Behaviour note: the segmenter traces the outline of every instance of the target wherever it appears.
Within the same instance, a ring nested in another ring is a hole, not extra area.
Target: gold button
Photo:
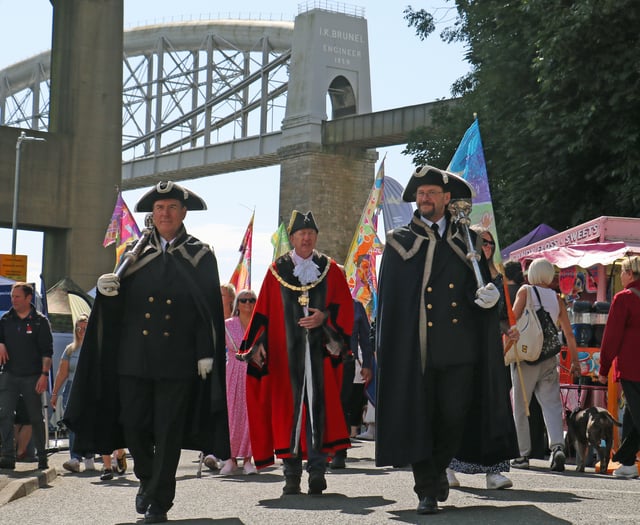
[[[170,305],[172,304],[172,300],[171,299],[167,299],[166,302],[166,304]]]
[[[427,287],[427,292],[432,292],[432,287]]]
[[[430,327],[434,326],[433,325],[433,322],[430,321],[426,324]]]
[[[458,322],[458,319],[454,318],[453,320],[452,318],[452,323],[455,324],[459,323]]]
[[[145,313],[145,317],[146,319],[150,319],[151,318],[151,314],[149,313]]]
[[[453,308],[457,307],[457,303],[456,302],[452,302],[451,305]]]
[[[431,309],[433,308],[432,304],[427,304],[427,309]]]
[[[146,330],[142,330],[144,331],[142,332],[144,336],[145,336],[149,335],[149,331],[145,329]]]
[[[165,337],[169,337],[170,335],[170,333],[168,332],[163,332],[163,336]]]
[[[171,319],[171,316],[168,314],[167,313],[164,317],[166,321],[167,320]]]
[[[453,289],[454,288],[454,284],[452,283],[450,283],[449,286],[450,289]]]
[[[148,299],[148,300],[150,303],[154,302],[154,297],[152,296],[151,295]]]

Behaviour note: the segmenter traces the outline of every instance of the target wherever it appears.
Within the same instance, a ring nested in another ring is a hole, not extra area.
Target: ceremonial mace
[[[472,266],[478,287],[479,289],[485,285],[482,276],[478,262],[480,256],[476,250],[469,231],[470,222],[470,214],[472,207],[471,199],[457,199],[451,201],[448,206],[450,212],[453,220],[460,228],[463,234],[467,250],[466,258],[470,261]]]
[[[136,262],[147,243],[154,230],[153,219],[153,215],[150,213],[145,216],[145,227],[141,234],[141,236],[131,250],[123,254],[123,255],[114,273],[120,278],[122,277],[130,265]]]

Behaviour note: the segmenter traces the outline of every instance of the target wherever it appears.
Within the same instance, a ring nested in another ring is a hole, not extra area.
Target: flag
[[[233,285],[238,292],[245,289],[251,289],[251,259],[252,245],[253,227],[255,212],[253,212],[239,248],[240,254],[240,259],[229,281]]]
[[[273,252],[272,261],[275,261],[279,257],[285,254],[290,251],[292,247],[291,247],[285,224],[281,222],[278,228],[271,237],[271,243],[274,249]]]
[[[103,241],[103,246],[106,247],[112,244],[116,243],[116,265],[119,260],[126,247],[127,243],[140,237],[140,231],[131,213],[122,196],[122,194],[119,190],[113,213]]]
[[[400,183],[389,176],[385,176],[384,181],[384,188],[382,202],[382,213],[385,232],[397,228],[401,226],[405,226],[411,222],[413,214],[413,207],[411,203],[402,200],[402,196],[404,189]]]
[[[473,200],[473,205],[470,217],[471,224],[478,224],[490,231],[496,243],[495,249],[494,262],[497,265],[501,263],[501,257],[489,184],[479,127],[477,117],[465,133],[449,165],[447,170],[467,180],[475,188],[476,196]]]
[[[375,178],[374,183],[364,208],[350,247],[344,266],[345,274],[353,297],[362,303],[370,320],[374,318],[376,309],[377,297],[376,257],[382,252],[382,244],[377,236],[377,220],[380,212],[383,195],[384,179],[384,157]]]

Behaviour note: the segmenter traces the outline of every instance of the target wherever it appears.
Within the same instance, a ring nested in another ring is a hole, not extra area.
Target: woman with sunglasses
[[[256,302],[257,297],[254,291],[245,289],[237,294],[233,309],[233,315],[225,321],[226,344],[227,350],[226,385],[231,455],[230,459],[225,462],[220,471],[221,475],[233,475],[238,467],[236,458],[243,458],[243,473],[248,474],[256,474],[257,470],[251,461],[252,456],[246,402],[246,385],[247,363],[235,358],[242,342],[245,330],[251,319]]]

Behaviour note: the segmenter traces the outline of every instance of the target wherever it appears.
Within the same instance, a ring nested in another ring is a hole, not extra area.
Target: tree
[[[428,162],[441,166],[447,164],[474,113],[478,113],[499,232],[504,244],[512,242],[543,221],[561,231],[601,215],[637,216],[640,206],[640,70],[638,65],[640,14],[640,4],[632,0],[518,0],[507,3],[496,0],[455,0],[458,17],[453,25],[440,34],[443,41],[464,41],[468,47],[465,58],[471,65],[471,72],[452,85],[452,94],[459,102],[443,109],[437,125],[414,131],[405,149],[417,164]],[[403,14],[420,39],[428,38],[436,27],[429,12],[408,7]]]

